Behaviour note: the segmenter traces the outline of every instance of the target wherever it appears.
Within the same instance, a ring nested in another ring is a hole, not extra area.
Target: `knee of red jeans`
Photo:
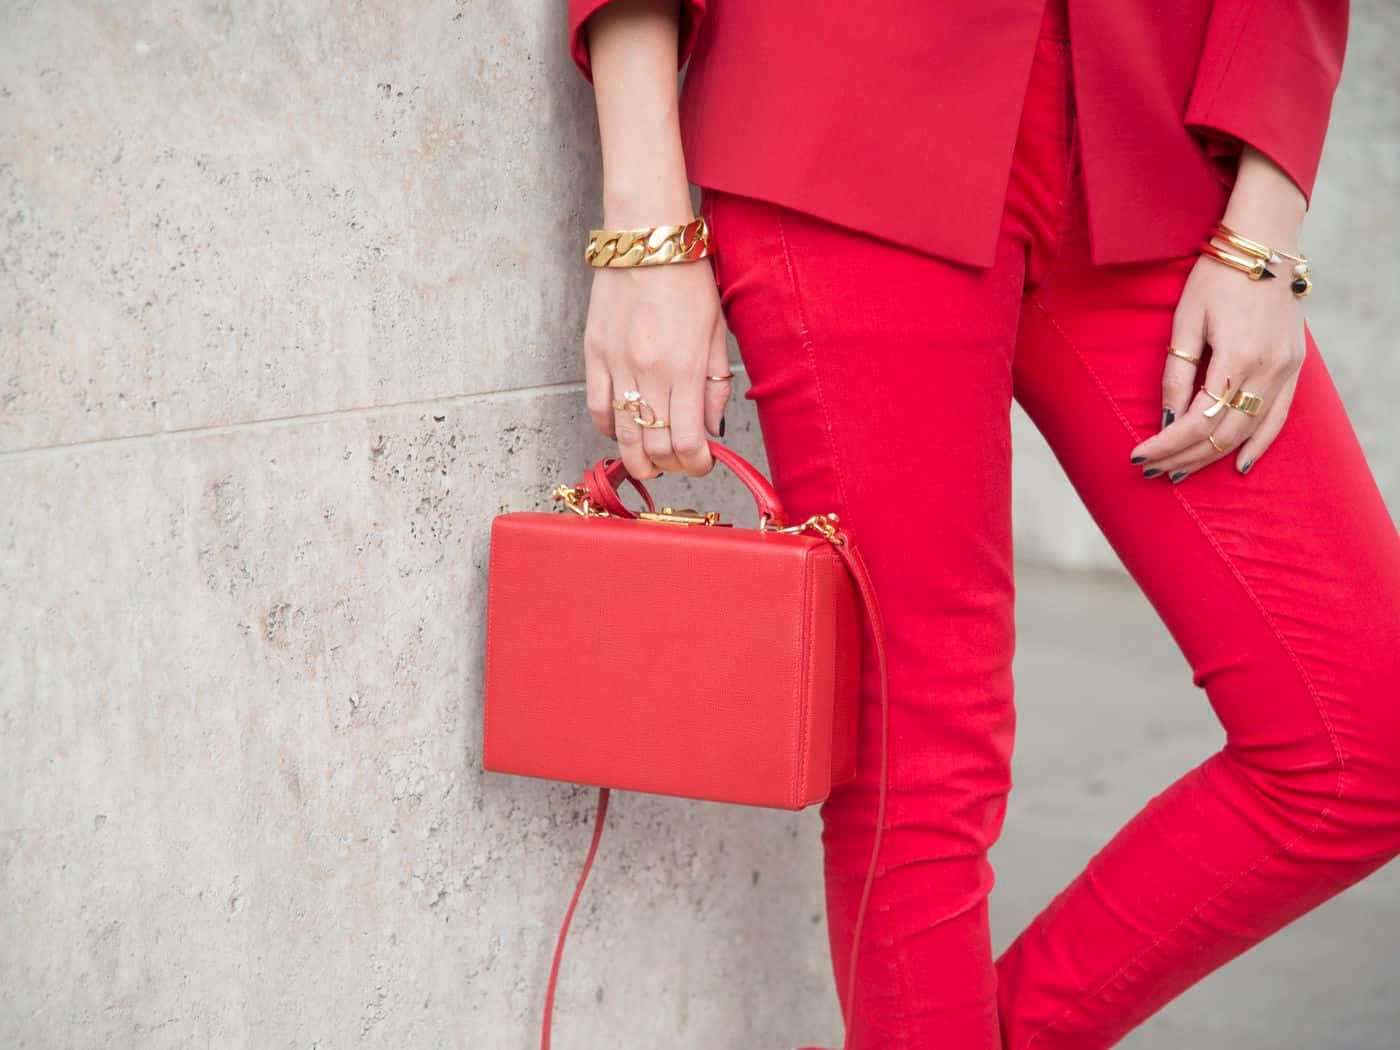
[[[1347,731],[1342,740],[1344,755],[1339,792],[1333,820],[1341,831],[1374,838],[1376,848],[1391,856],[1400,849],[1400,710],[1400,672],[1388,683],[1377,682],[1377,705],[1373,715],[1360,719],[1359,724]]]
[[[1278,730],[1274,739],[1243,746],[1233,741],[1223,749],[1227,767],[1261,796],[1281,822],[1277,834],[1290,837],[1300,833],[1337,844],[1342,853],[1355,860],[1376,860],[1400,853],[1400,657],[1389,653],[1331,687],[1328,695],[1317,695],[1318,725],[1306,731]]]

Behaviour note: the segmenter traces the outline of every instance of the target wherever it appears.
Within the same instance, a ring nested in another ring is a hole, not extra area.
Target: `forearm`
[[[1241,154],[1237,177],[1223,217],[1224,222],[1245,236],[1286,251],[1297,252],[1307,204],[1301,189],[1268,157],[1246,143]]]
[[[685,222],[693,216],[679,129],[677,59],[679,7],[677,0],[613,0],[590,16],[585,26],[591,58],[603,162],[603,224],[613,229]]]

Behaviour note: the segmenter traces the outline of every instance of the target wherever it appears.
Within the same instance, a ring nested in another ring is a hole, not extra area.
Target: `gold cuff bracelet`
[[[1223,222],[1217,222],[1211,235],[1226,242],[1232,247],[1265,264],[1285,262],[1292,263],[1290,288],[1296,298],[1302,298],[1310,293],[1312,286],[1310,264],[1305,256],[1280,250],[1243,236]],[[1266,269],[1261,275],[1276,276]]]

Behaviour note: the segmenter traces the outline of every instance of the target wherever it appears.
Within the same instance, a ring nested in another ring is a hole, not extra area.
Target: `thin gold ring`
[[[1217,452],[1224,453],[1228,450],[1221,447],[1216,440],[1213,433],[1208,433],[1207,438],[1216,450]]]
[[[707,375],[706,380],[721,381],[732,378],[735,374],[731,371],[730,371],[720,375]]]
[[[1198,356],[1193,356],[1170,345],[1167,350],[1168,354],[1172,355],[1194,364],[1199,364],[1202,359]]]

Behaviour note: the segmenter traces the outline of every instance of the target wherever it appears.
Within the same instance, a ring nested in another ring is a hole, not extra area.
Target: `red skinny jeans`
[[[1052,2],[1032,68],[995,265],[977,269],[940,260],[774,203],[702,186],[724,310],[746,366],[775,485],[795,518],[835,509],[862,545],[887,618],[892,709],[887,829],[865,929],[855,1013],[845,1020],[858,1050],[1084,1050],[1109,1046],[1191,984],[1400,853],[1400,540],[1312,334],[1285,428],[1246,476],[1225,456],[1176,484],[1129,464],[1129,449],[1161,426],[1161,380],[1174,309],[1195,258],[1095,267],[1089,255],[1063,6]],[[1014,396],[1038,427],[1099,526],[1174,636],[1226,732],[1226,744],[1149,801],[994,961],[986,903],[994,879],[987,854],[1003,826],[1014,725],[1010,402]],[[858,776],[821,806],[832,970],[842,991],[856,906],[868,860],[878,788],[879,683],[866,661]]]

